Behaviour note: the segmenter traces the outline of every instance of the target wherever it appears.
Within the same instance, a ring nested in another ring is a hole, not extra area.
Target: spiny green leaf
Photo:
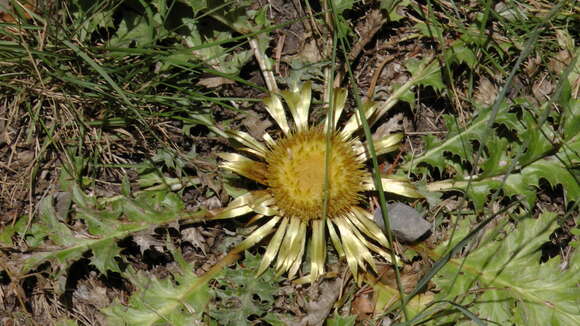
[[[405,17],[399,13],[405,8],[410,5],[411,1],[409,0],[401,0],[403,1],[395,0],[380,0],[380,8],[386,10],[388,14],[389,22],[395,22],[399,21]]]
[[[478,62],[477,57],[473,51],[467,45],[464,41],[460,40],[455,40],[450,49],[446,53],[445,58],[446,56],[446,62],[449,63],[455,62],[460,63],[466,63],[470,68],[474,68]]]
[[[432,20],[432,21],[428,23],[424,22],[420,22],[415,25],[415,28],[424,36],[429,38],[433,38],[436,40],[443,40],[443,28],[439,23],[434,20]]]
[[[495,45],[486,43],[492,43],[494,42],[489,42],[487,35],[481,31],[479,27],[475,25],[470,25],[464,32],[461,36],[461,40],[467,44],[472,44],[477,46],[482,47],[487,44],[488,48]]]
[[[506,166],[509,159],[508,155],[509,153],[509,142],[506,138],[492,137],[488,142],[487,146],[488,150],[486,151],[487,157],[485,161],[482,165],[482,173],[480,177],[496,176],[501,174],[505,169]]]
[[[115,48],[120,48],[134,46],[141,47],[153,45],[157,40],[168,35],[168,31],[163,26],[162,16],[158,12],[153,13],[148,5],[144,10],[150,15],[142,15],[126,10],[122,12],[123,14],[120,24],[115,34],[111,39],[108,46]]]
[[[571,202],[577,202],[580,197],[580,169],[566,165],[564,160],[559,157],[560,153],[554,156],[550,156],[532,163],[520,170],[516,170],[506,177],[500,174],[495,176],[477,177],[472,180],[467,193],[474,202],[476,208],[481,209],[487,200],[487,197],[492,190],[502,190],[506,196],[521,196],[521,198],[528,207],[533,206],[536,200],[536,192],[540,185],[540,180],[543,179],[548,181],[552,187],[561,185],[564,191],[566,203]],[[441,181],[429,184],[427,189],[436,190],[436,186],[444,184],[440,189],[467,189],[468,181],[461,181]],[[580,153],[580,146],[576,145],[576,153]],[[580,158],[576,155],[573,160],[578,161]]]
[[[341,15],[344,11],[344,10],[351,9],[353,9],[352,8],[354,1],[355,0],[332,0],[334,4],[335,7],[334,8],[336,11],[337,15]]]
[[[71,31],[76,31],[76,36],[81,42],[85,42],[90,38],[92,34],[100,28],[110,28],[114,27],[113,10],[111,9],[102,9],[97,10],[98,6],[98,3],[91,1],[74,0],[76,1],[71,1],[71,6],[69,7],[71,15],[74,17],[73,22],[77,25],[69,29]]]
[[[411,168],[411,166],[416,167],[422,164],[426,164],[438,168],[441,172],[449,165],[450,161],[445,157],[445,153],[450,153],[453,155],[457,155],[464,161],[472,161],[473,147],[472,142],[483,139],[485,134],[489,132],[487,126],[491,117],[490,111],[484,111],[477,116],[468,127],[462,128],[457,121],[455,117],[448,115],[444,116],[446,126],[449,131],[446,139],[442,141],[437,141],[433,136],[426,138],[426,151],[420,156],[411,161],[405,165],[406,170]],[[512,119],[505,109],[500,109],[496,119],[499,120],[505,117],[505,121]],[[458,170],[457,173],[463,174],[464,170]]]
[[[580,134],[580,99],[576,98],[571,98],[567,106],[565,106],[565,110],[562,118],[564,122],[564,139],[568,140]],[[580,62],[580,60],[577,61]]]
[[[482,209],[487,200],[488,195],[494,190],[502,190],[506,196],[519,196],[528,207],[533,206],[536,200],[536,192],[540,185],[540,180],[545,179],[553,186],[562,185],[567,201],[576,201],[580,196],[578,165],[580,161],[580,137],[576,136],[564,140],[544,121],[541,126],[537,118],[546,107],[535,110],[527,100],[517,99],[513,102],[520,107],[520,112],[508,112],[506,106],[501,107],[491,124],[491,111],[483,112],[466,128],[461,128],[454,116],[444,116],[449,132],[445,140],[439,141],[431,136],[426,137],[426,152],[403,166],[417,173],[429,173],[421,167],[427,165],[456,175],[453,180],[439,181],[426,187],[432,190],[442,190],[457,189],[464,190],[473,201],[478,210]],[[474,148],[475,144],[484,149],[479,152]],[[481,140],[488,140],[484,145]]]
[[[100,272],[104,274],[108,271],[121,272],[121,271],[115,258],[118,257],[121,251],[117,244],[117,239],[110,238],[94,243],[91,247],[93,255],[91,261]]]
[[[577,306],[577,301],[580,296],[580,289],[577,285],[580,280],[579,256],[575,253],[567,269],[562,270],[560,258],[554,258],[540,265],[541,247],[549,239],[549,235],[558,227],[556,215],[552,213],[546,213],[537,218],[525,218],[519,221],[517,227],[512,230],[506,230],[507,236],[502,239],[491,239],[486,241],[464,258],[452,258],[433,279],[440,291],[435,298],[441,300],[453,300],[459,303],[469,304],[470,311],[476,313],[480,318],[492,321],[500,325],[580,325],[580,312]],[[448,247],[444,242],[436,250],[441,253]],[[440,318],[431,324],[442,324],[448,319]]]
[[[116,244],[117,239],[128,234],[123,232],[119,233],[115,232],[115,227],[109,226],[102,229],[92,227],[93,229],[105,232],[93,234],[101,237],[89,237],[74,232],[64,223],[58,220],[53,206],[51,197],[47,197],[41,202],[39,215],[40,221],[33,225],[37,228],[33,228],[29,231],[34,235],[43,234],[47,235],[50,241],[59,247],[50,246],[44,249],[44,245],[41,241],[36,243],[41,251],[32,254],[24,263],[22,268],[25,273],[45,261],[55,260],[61,264],[54,268],[60,272],[66,270],[66,266],[81,257],[87,250],[93,250],[92,262],[103,274],[108,270],[119,271],[117,263],[113,258],[118,255],[120,250]]]
[[[578,248],[578,247],[580,243],[579,238],[580,240],[580,230],[579,228],[575,228],[571,230],[571,234],[575,236],[576,239],[571,242],[570,245],[571,246],[574,248]]]
[[[14,225],[7,225],[0,229],[0,244],[3,244],[7,246],[13,246],[13,242],[12,239],[16,234],[20,234],[24,233],[27,228],[27,224],[28,218],[27,216],[22,216],[24,217],[19,218]],[[26,239],[29,246],[35,246],[35,244],[31,242],[30,238]],[[35,225],[31,226],[34,227]]]
[[[509,195],[513,195],[517,194],[517,188],[521,189],[525,186],[529,188],[531,186],[538,188],[540,179],[544,179],[550,182],[553,187],[557,185],[562,185],[566,195],[566,202],[571,201],[578,201],[580,198],[580,185],[578,182],[578,170],[575,171],[572,169],[563,165],[562,162],[555,157],[549,157],[535,162],[522,169],[520,175],[524,178],[517,178],[509,176],[506,183],[508,185],[507,189]],[[530,205],[534,203],[530,201]]]
[[[152,228],[173,221],[179,220],[184,211],[184,203],[176,194],[165,190],[141,192],[139,196],[135,199],[123,197],[119,200],[114,202],[108,207],[102,208],[83,205],[94,205],[96,201],[83,193],[80,189],[76,188],[72,190],[76,195],[72,196],[77,206],[77,213],[75,218],[86,223],[89,235],[85,232],[75,232],[64,222],[59,220],[53,205],[51,197],[47,197],[41,202],[38,222],[32,224],[27,237],[29,243],[37,252],[33,253],[24,263],[22,269],[26,272],[46,261],[55,261],[60,264],[54,267],[59,273],[66,270],[67,266],[81,257],[88,251],[92,251],[91,262],[104,275],[107,271],[120,271],[117,259],[120,253],[117,241],[134,233]],[[128,216],[132,222],[119,219]],[[46,236],[49,241],[43,240]]]
[[[235,269],[227,269],[222,276],[217,278],[218,286],[212,290],[217,300],[212,305],[210,315],[218,321],[220,325],[250,325],[254,324],[247,318],[253,315],[259,317],[267,315],[274,302],[274,295],[278,290],[277,282],[278,280],[273,270],[268,270],[257,278],[255,272],[258,268],[261,260],[260,256],[246,252],[244,261],[242,262],[243,268],[239,267]],[[274,318],[274,314],[269,317]]]
[[[185,0],[184,2],[188,5],[190,6],[194,13],[195,14],[200,11],[207,8],[207,0]]]
[[[58,326],[77,326],[78,324],[76,320],[74,320],[66,318],[67,319],[62,319],[56,322],[55,325]]]
[[[329,326],[354,326],[356,323],[357,316],[355,315],[347,316],[345,317],[336,315],[328,319],[327,318],[326,325]]]
[[[231,33],[225,32],[211,31],[206,35],[201,33],[199,29],[197,20],[185,18],[183,20],[184,27],[189,30],[189,35],[184,38],[186,45],[190,48],[195,48],[190,56],[202,62],[209,67],[213,67],[225,74],[236,74],[246,62],[250,59],[252,55],[250,51],[241,51],[236,53],[232,53],[223,46],[216,44],[211,44],[221,41],[231,39]]]
[[[152,223],[157,223],[161,220],[170,220],[184,210],[184,204],[177,194],[164,190],[160,190],[158,191],[149,191],[140,193],[134,200],[127,198],[123,201],[123,211],[130,220],[135,221],[146,221]]]
[[[57,215],[52,202],[52,196],[46,196],[39,204],[39,215],[41,222],[53,236],[52,237],[53,242],[58,245],[65,246],[73,244],[76,242],[74,238],[73,232],[63,223],[58,220]]]
[[[110,325],[133,325],[137,326],[148,325],[201,325],[202,315],[209,300],[209,294],[206,282],[202,284],[192,271],[191,265],[190,268],[173,274],[171,278],[159,279],[141,271],[126,274],[138,290],[132,294],[127,305],[117,303],[102,310],[107,316]]]
[[[440,67],[437,61],[432,61],[428,58],[425,58],[421,60],[415,59],[409,59],[406,63],[406,67],[411,74],[414,79],[416,85],[429,86],[433,87],[435,90],[440,91],[445,88],[443,81],[441,72]]]

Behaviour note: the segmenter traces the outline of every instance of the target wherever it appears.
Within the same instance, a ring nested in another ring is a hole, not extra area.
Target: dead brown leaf
[[[374,139],[381,139],[389,135],[403,130],[403,117],[404,119],[403,113],[397,113],[386,122],[379,126],[373,136]]]
[[[357,315],[357,320],[365,320],[370,319],[374,311],[375,305],[372,295],[372,293],[368,293],[364,292],[356,296],[352,303],[351,308],[351,313]]]
[[[482,77],[480,80],[479,87],[476,89],[474,97],[475,101],[481,105],[486,106],[491,106],[495,100],[498,92],[498,88],[486,77]]]
[[[246,128],[251,136],[257,139],[261,139],[267,129],[272,126],[272,122],[270,120],[262,118],[256,112],[249,111],[246,115],[243,121],[242,119],[242,123]]]
[[[310,39],[304,43],[303,49],[296,54],[291,56],[287,56],[283,61],[291,62],[295,60],[300,62],[311,63],[316,63],[322,61],[322,56],[314,39]]]
[[[342,284],[342,278],[337,278],[329,281],[324,281],[319,285],[311,285],[314,287],[318,287],[318,292],[319,296],[315,299],[304,303],[304,309],[307,314],[292,320],[282,320],[289,325],[304,326],[308,326],[323,325],[339,295]]]
[[[564,70],[570,63],[572,58],[569,51],[567,50],[560,50],[556,55],[556,56],[551,59],[548,65],[549,69],[555,74],[561,74]]]
[[[187,227],[181,230],[181,239],[186,242],[190,242],[194,248],[198,248],[202,251],[205,256],[207,251],[207,246],[205,238],[201,231],[201,227]]]
[[[201,78],[197,85],[204,86],[208,88],[216,88],[220,86],[227,85],[235,84],[236,82],[230,79],[218,76],[213,76],[211,77]]]
[[[533,86],[532,91],[536,99],[540,102],[545,101],[555,89],[555,85],[549,80],[548,76],[544,76],[544,78],[541,78],[536,81]]]
[[[164,250],[161,249],[165,243],[164,242],[160,240],[155,238],[151,233],[151,231],[144,231],[138,233],[133,236],[133,241],[138,245],[142,255],[147,249],[155,248],[159,248],[161,252],[162,251]]]

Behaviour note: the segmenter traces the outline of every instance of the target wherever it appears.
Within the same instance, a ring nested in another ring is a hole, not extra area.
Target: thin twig
[[[374,72],[372,77],[370,86],[367,92],[367,99],[370,100],[372,99],[377,82],[384,67],[384,66],[395,58],[395,56],[391,55],[389,55],[382,61]]]
[[[265,52],[260,49],[258,41],[255,37],[249,40],[250,47],[252,48],[255,57],[258,63],[263,76],[269,91],[273,93],[278,93],[278,87],[274,76],[271,67],[271,65],[267,63],[267,59],[265,56]]]

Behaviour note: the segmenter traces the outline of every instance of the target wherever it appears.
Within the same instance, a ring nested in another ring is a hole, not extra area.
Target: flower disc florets
[[[294,133],[276,142],[265,156],[267,167],[267,185],[273,196],[277,205],[284,216],[300,218],[304,220],[321,219],[323,214],[324,195],[325,189],[324,185],[326,150],[326,135],[321,128],[311,128],[306,130]],[[353,151],[352,144],[345,140],[336,132],[331,138],[331,151],[328,174],[328,207],[327,216],[331,218],[348,212],[352,206],[358,204],[363,188],[363,182],[366,175],[363,163]]]

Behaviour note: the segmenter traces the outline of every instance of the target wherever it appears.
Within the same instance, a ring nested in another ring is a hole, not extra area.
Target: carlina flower
[[[234,153],[221,153],[222,167],[260,184],[262,189],[250,191],[238,197],[211,219],[232,218],[254,212],[253,223],[263,219],[263,224],[248,236],[238,247],[244,250],[251,247],[273,232],[258,271],[259,276],[276,259],[275,268],[279,274],[287,272],[290,279],[294,278],[300,268],[308,239],[310,262],[310,274],[305,280],[314,282],[323,274],[326,257],[326,229],[339,256],[345,258],[354,277],[359,280],[359,270],[364,271],[369,266],[376,271],[372,251],[390,260],[385,248],[389,246],[383,231],[374,223],[372,214],[360,206],[364,192],[375,190],[371,175],[364,164],[370,157],[366,144],[352,136],[361,126],[356,114],[351,117],[341,130],[337,130],[337,125],[348,95],[346,89],[334,89],[334,118],[332,122],[332,134],[327,138],[328,119],[315,126],[310,126],[308,120],[311,97],[311,83],[307,82],[301,88],[290,91],[284,91],[280,94],[287,104],[294,122],[292,128],[288,121],[279,95],[272,95],[264,100],[268,112],[280,128],[283,135],[275,140],[266,131],[262,143],[243,131],[230,131],[226,133],[246,155]],[[422,197],[408,180],[392,177],[384,177],[380,180],[385,191],[413,198]],[[402,134],[393,134],[374,141],[376,154],[380,155],[396,150],[402,138]],[[376,122],[388,109],[378,109],[375,103],[367,102],[364,107],[369,124]],[[328,138],[330,141],[330,161],[325,165]],[[323,215],[325,190],[327,198],[326,219]],[[325,188],[325,174],[329,180]]]

